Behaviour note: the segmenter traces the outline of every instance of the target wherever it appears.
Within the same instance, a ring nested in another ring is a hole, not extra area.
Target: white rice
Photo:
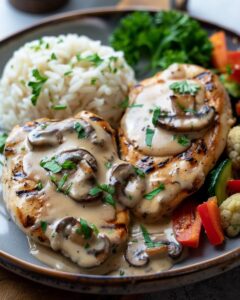
[[[82,110],[89,110],[99,114],[115,127],[121,116],[122,110],[119,106],[128,94],[130,87],[135,83],[134,74],[131,68],[127,65],[122,52],[115,52],[111,47],[103,46],[100,41],[94,41],[84,36],[80,36],[73,34],[69,34],[56,37],[46,37],[26,44],[14,53],[13,57],[9,60],[4,69],[0,84],[0,127],[9,130],[16,124],[22,124],[27,121],[43,117],[62,119],[73,115]],[[37,81],[33,74],[33,69],[37,69],[41,75],[47,77],[47,81],[43,83],[39,97],[38,96],[36,107],[32,103],[32,88],[28,86],[29,82],[36,82]],[[98,55],[102,60],[99,64],[89,61],[89,57],[93,55]],[[58,105],[67,107],[62,110],[55,110]],[[77,55],[84,59],[78,61]],[[56,59],[51,59],[51,56],[56,57]],[[67,71],[71,73],[66,75]]]

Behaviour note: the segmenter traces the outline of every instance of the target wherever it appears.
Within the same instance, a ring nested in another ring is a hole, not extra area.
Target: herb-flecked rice
[[[90,110],[98,114],[107,120],[115,127],[120,118],[123,110],[121,104],[128,94],[130,88],[135,82],[133,70],[128,65],[125,60],[122,52],[116,52],[110,47],[101,45],[101,41],[94,41],[84,36],[79,36],[75,34],[69,34],[56,37],[46,37],[27,43],[14,53],[13,57],[9,60],[5,67],[0,83],[0,127],[6,130],[10,130],[16,124],[22,124],[27,121],[43,117],[63,119],[73,115],[82,110]]]

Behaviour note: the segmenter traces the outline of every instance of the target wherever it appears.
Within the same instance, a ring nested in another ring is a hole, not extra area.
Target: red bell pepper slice
[[[228,55],[227,53],[228,59],[228,64],[231,66],[236,65],[240,65],[240,51],[228,51]]]
[[[224,240],[224,236],[223,231],[221,225],[220,216],[220,212],[217,203],[217,198],[215,197],[210,197],[208,201],[201,204],[197,207],[197,209],[200,215],[204,229],[205,229],[207,236],[209,240],[212,245],[218,245],[222,244]]]
[[[177,241],[183,245],[188,247],[197,248],[199,244],[199,241],[201,229],[201,220],[199,214],[197,210],[197,203],[192,200],[188,200],[184,202],[174,211],[172,216],[173,228]]]
[[[240,193],[240,180],[238,179],[231,179],[233,180],[228,180],[227,183],[227,189],[230,193],[231,194]]]
[[[215,33],[210,37],[210,40],[213,46],[212,57],[212,62],[215,68],[216,68],[224,72],[226,71],[226,67],[228,63],[228,53],[226,39],[226,35],[224,31],[220,31]]]

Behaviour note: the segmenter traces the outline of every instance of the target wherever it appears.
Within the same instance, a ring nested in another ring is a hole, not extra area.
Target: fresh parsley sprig
[[[163,183],[159,183],[161,184],[156,188],[150,192],[144,195],[144,198],[148,200],[152,200],[155,196],[165,189],[165,185]]]
[[[105,196],[104,194],[103,201],[108,204],[109,204],[114,207],[116,206],[116,202],[113,196],[115,192],[115,188],[112,186],[105,184],[98,184],[97,186],[92,188],[89,192],[89,193],[91,196],[95,196],[101,193],[102,192],[104,192]]]
[[[147,247],[148,248],[154,248],[163,246],[163,243],[159,242],[156,242],[152,240],[149,233],[145,227],[145,226],[141,224],[140,226],[144,240],[145,244]]]

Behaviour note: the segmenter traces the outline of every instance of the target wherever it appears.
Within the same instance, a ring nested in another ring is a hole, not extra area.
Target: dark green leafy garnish
[[[71,70],[66,72],[65,71],[64,76],[68,76],[72,74],[73,71]]]
[[[154,134],[155,131],[153,129],[149,128],[147,128],[146,131],[145,141],[147,146],[150,147],[152,146],[152,141]]]
[[[6,133],[1,133],[0,136],[0,153],[3,153],[6,141],[6,140],[8,136]]]
[[[127,97],[123,100],[124,101],[120,103],[119,107],[123,109],[130,108],[139,108],[143,107],[143,104],[129,104],[129,97]]]
[[[50,171],[55,174],[56,173],[60,172],[62,170],[62,166],[57,162],[56,161],[54,156],[53,158],[49,160],[45,160],[45,159],[40,162],[40,166],[49,171]]]
[[[163,183],[159,183],[161,184],[156,188],[150,192],[144,195],[144,198],[148,200],[152,200],[155,196],[165,189],[165,187]]]
[[[51,107],[53,110],[65,110],[67,107],[67,105],[55,105]]]
[[[144,240],[145,244],[147,247],[148,248],[153,248],[163,246],[164,244],[160,242],[156,242],[152,240],[149,233],[145,227],[145,226],[141,224],[140,226]]]
[[[46,223],[48,222],[42,221],[41,220],[40,224],[42,231],[45,233],[47,229],[48,224]]]
[[[139,71],[141,67],[139,63],[143,57],[149,62],[150,68],[153,72],[160,69],[164,69],[175,62],[201,65],[205,67],[210,67],[212,45],[208,38],[208,33],[201,26],[198,21],[194,20],[187,15],[177,11],[161,11],[155,14],[151,14],[147,12],[135,12],[128,15],[122,19],[119,25],[110,38],[110,43],[115,50],[120,50],[124,52],[126,60],[135,70]]]
[[[52,53],[50,59],[51,60],[57,60],[57,58],[55,54],[56,53]]]
[[[92,234],[92,229],[87,222],[87,221],[81,218],[80,221],[80,223],[81,227],[76,229],[76,233],[80,235],[83,235],[86,240],[90,239]]]
[[[55,174],[58,173],[64,169],[65,170],[72,170],[77,168],[76,164],[73,162],[69,160],[67,160],[63,163],[61,164],[56,161],[55,157],[53,157],[49,160],[50,159],[44,159],[40,162],[40,166],[49,171],[50,171]]]
[[[175,92],[177,94],[189,94],[193,96],[199,91],[200,87],[199,85],[193,83],[189,83],[189,82],[185,80],[183,81],[175,82],[170,85],[169,88]]]
[[[92,196],[97,196],[99,193],[104,192],[105,194],[103,198],[103,201],[108,204],[112,205],[114,207],[116,206],[116,202],[113,196],[115,192],[115,188],[109,185],[105,184],[100,184],[90,190],[89,193]]]
[[[95,66],[99,66],[104,60],[97,54],[95,52],[95,54],[84,57],[83,57],[79,54],[76,55],[77,59],[77,61],[86,61],[91,63]]]
[[[135,172],[139,177],[144,178],[145,178],[145,174],[144,171],[136,167],[133,167]]]
[[[95,234],[98,235],[99,234],[99,230],[95,224],[91,224],[90,226]]]
[[[97,81],[97,78],[92,78],[91,81],[91,85],[95,85]]]
[[[39,191],[43,189],[43,185],[41,181],[38,181],[37,186],[37,188]]]
[[[57,184],[57,191],[62,192],[63,192],[63,188],[65,184],[68,179],[68,174],[64,174],[60,180]]]
[[[174,138],[174,140],[177,140],[178,144],[182,145],[180,146],[186,147],[190,145],[191,144],[191,140],[187,137],[183,135],[179,136],[181,135],[175,135]]]
[[[34,106],[37,104],[37,101],[40,94],[43,86],[44,84],[48,79],[49,78],[41,74],[40,73],[38,69],[34,69],[32,72],[33,77],[37,80],[35,81],[30,81],[28,84],[28,85],[32,90],[32,94],[31,101]]]
[[[112,166],[112,162],[108,161],[104,164],[106,168],[106,169],[110,169]]]
[[[161,108],[156,108],[152,111],[153,113],[152,120],[152,124],[155,126],[157,126],[157,122],[159,117],[162,116],[167,116],[168,113],[165,111],[161,110]]]
[[[78,138],[81,139],[86,137],[86,135],[84,127],[78,122],[74,124],[74,128],[78,135]]]
[[[119,273],[120,276],[124,276],[125,272],[122,270],[120,270]]]

